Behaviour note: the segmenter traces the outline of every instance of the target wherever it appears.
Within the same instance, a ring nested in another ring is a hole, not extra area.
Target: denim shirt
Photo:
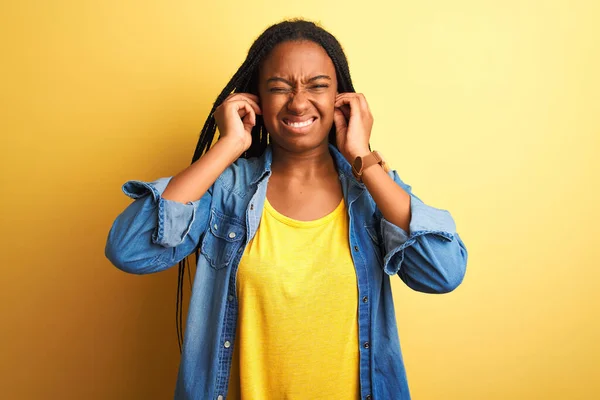
[[[270,145],[260,158],[239,159],[224,171],[201,199],[185,204],[161,198],[170,178],[162,178],[153,182],[129,181],[123,185],[124,193],[135,200],[116,219],[109,233],[105,251],[107,258],[118,268],[128,273],[143,274],[157,272],[171,267],[200,247],[200,255],[193,285],[174,399],[189,400],[226,399],[238,314],[238,300],[236,296],[236,272],[244,249],[256,232],[260,222],[271,170],[272,150]],[[411,289],[428,293],[447,293],[457,287],[464,278],[467,260],[466,247],[456,232],[455,224],[449,212],[426,205],[411,192],[411,187],[401,181],[395,170],[387,174],[411,196],[411,219],[408,233],[385,219],[365,186],[354,178],[349,164],[336,148],[329,146],[336,165],[349,217],[349,245],[356,272],[358,296],[357,304],[360,360],[359,373],[361,400],[408,400],[410,396],[398,335],[389,276],[398,275]],[[307,299],[307,306],[319,307],[319,298]]]

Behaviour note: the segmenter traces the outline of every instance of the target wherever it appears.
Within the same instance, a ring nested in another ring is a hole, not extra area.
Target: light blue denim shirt
[[[154,182],[128,181],[123,186],[123,192],[135,200],[116,219],[109,233],[105,253],[109,260],[118,268],[129,273],[146,274],[164,270],[176,264],[200,246],[200,256],[193,285],[181,359],[175,391],[175,399],[186,400],[226,399],[238,314],[238,300],[236,296],[236,273],[243,251],[256,232],[261,219],[268,181],[271,174],[272,150],[269,146],[260,158],[239,159],[224,171],[201,199],[185,204],[163,199],[161,195],[171,178],[161,178]],[[411,192],[411,187],[401,181],[396,171],[388,172],[394,181],[411,195],[411,220],[408,233],[384,218],[365,186],[353,177],[350,165],[334,146],[329,146],[337,167],[349,217],[349,243],[356,272],[358,291],[358,321],[360,361],[360,386],[361,400],[406,400],[410,397],[398,334],[389,276],[398,275],[411,289],[428,293],[446,293],[456,288],[463,281],[467,260],[466,247],[456,232],[455,224],[449,212],[426,205]],[[319,298],[311,298],[306,302],[319,308]]]

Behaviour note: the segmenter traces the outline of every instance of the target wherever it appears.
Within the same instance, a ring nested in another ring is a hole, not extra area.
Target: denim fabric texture
[[[222,400],[226,398],[237,323],[236,273],[243,251],[256,232],[260,222],[271,170],[272,148],[268,147],[260,158],[239,159],[225,170],[201,199],[184,204],[164,199],[160,196],[171,178],[162,178],[153,182],[129,181],[123,185],[123,192],[134,200],[115,220],[109,233],[105,250],[106,257],[118,268],[128,273],[143,274],[158,272],[175,265],[199,247],[201,253],[194,280],[174,398],[178,400]],[[408,233],[385,219],[364,185],[353,177],[350,165],[334,146],[329,147],[336,164],[349,216],[349,243],[357,276],[359,343],[361,400],[409,400],[410,396],[398,334],[389,276],[398,275],[411,289],[427,293],[446,293],[456,288],[464,278],[467,261],[467,249],[457,233],[453,218],[448,211],[428,206],[411,192],[411,187],[402,181],[395,170],[389,172],[390,177],[411,196],[411,220]],[[307,306],[319,307],[319,298],[307,299]]]

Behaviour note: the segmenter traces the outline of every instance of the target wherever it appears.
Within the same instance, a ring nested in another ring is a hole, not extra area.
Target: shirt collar
[[[344,181],[349,185],[361,190],[365,189],[364,184],[356,180],[353,175],[351,166],[341,153],[331,142],[329,145],[329,149],[337,168],[340,180]],[[251,184],[254,185],[260,181],[267,175],[271,175],[272,153],[272,146],[268,145],[262,155],[257,160],[257,166]]]
[[[257,167],[255,170],[254,176],[251,182],[252,186],[256,184],[260,181],[267,175],[271,175],[272,153],[272,146],[268,145],[262,155],[258,158],[257,163]]]

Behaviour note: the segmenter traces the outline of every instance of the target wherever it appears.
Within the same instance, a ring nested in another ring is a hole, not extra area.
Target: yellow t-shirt
[[[237,273],[237,293],[239,304],[239,313],[227,400],[255,400],[278,399],[294,400],[317,399],[359,399],[359,355],[357,302],[358,290],[348,237],[348,219],[344,201],[331,213],[315,221],[300,221],[291,219],[277,212],[266,199],[260,225],[255,236],[244,251]]]

